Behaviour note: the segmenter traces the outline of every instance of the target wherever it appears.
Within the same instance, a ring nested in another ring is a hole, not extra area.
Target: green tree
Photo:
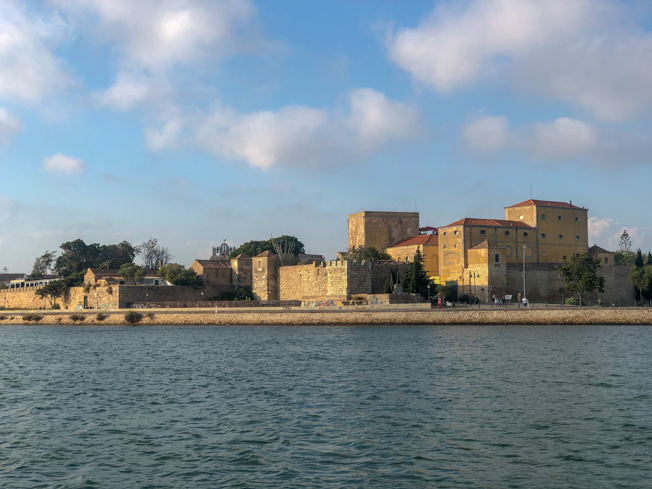
[[[49,272],[53,268],[55,261],[56,251],[51,252],[47,251],[35,260],[30,277],[33,279],[40,279]]]
[[[55,280],[40,288],[34,294],[40,297],[49,299],[50,305],[53,306],[57,299],[66,297],[69,293],[69,286],[65,280]]]
[[[346,260],[359,261],[371,261],[390,260],[392,259],[390,255],[384,252],[378,250],[372,246],[365,246],[355,247],[351,248],[345,257]]]
[[[450,287],[444,284],[440,284],[436,286],[436,296],[444,300],[450,297],[451,291]]]
[[[634,264],[638,269],[642,268],[645,264],[641,250],[642,249],[638,249],[636,253],[636,256]]]
[[[648,252],[646,265],[652,265],[652,252]]]
[[[632,266],[629,272],[629,280],[634,285],[638,292],[638,298],[642,300],[645,296],[649,296],[652,288],[652,265],[641,267]]]
[[[399,283],[399,275],[398,268],[394,269],[396,270],[391,270],[383,288],[383,294],[394,294],[394,286]]]
[[[618,251],[614,252],[614,265],[620,265],[633,266],[636,258],[636,253],[632,251],[629,251],[625,253]]]
[[[582,294],[590,293],[596,290],[602,294],[604,291],[604,278],[598,275],[598,271],[601,267],[599,259],[591,257],[588,253],[572,255],[569,263],[558,267],[567,285],[567,290],[578,292],[581,306],[582,304]]]
[[[107,261],[111,261],[111,266],[115,268],[120,268],[123,264],[132,263],[138,249],[126,241],[113,245],[87,244],[80,239],[61,244],[62,253],[56,260],[54,268],[58,275],[65,278],[82,272],[82,278],[88,268],[98,268]]]
[[[229,258],[231,259],[243,253],[251,257],[255,256],[265,251],[275,252],[274,249],[272,239],[262,241],[257,241],[253,240],[243,244],[230,253]],[[293,251],[294,255],[305,253],[305,245],[294,236],[283,235],[278,238],[274,238],[278,241],[286,241],[289,245],[294,244]]]
[[[137,284],[141,284],[146,274],[146,270],[142,267],[138,265],[132,263],[128,263],[122,265],[119,270],[120,276]]]
[[[425,271],[423,264],[423,260],[419,246],[417,249],[410,267],[406,273],[406,278],[409,277],[409,278],[405,287],[405,292],[410,293],[416,293],[426,297],[428,293],[428,285],[430,281]]]
[[[181,286],[202,286],[204,281],[197,275],[195,271],[191,269],[187,269],[179,264],[172,263],[163,266],[157,273],[159,277],[163,278],[174,285]]]
[[[631,244],[631,239],[629,235],[626,230],[627,229],[624,229],[621,235],[621,237],[619,243],[619,251],[624,254],[631,251],[632,243]]]

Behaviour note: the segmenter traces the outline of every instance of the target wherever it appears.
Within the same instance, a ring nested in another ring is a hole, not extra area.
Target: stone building
[[[348,216],[348,249],[364,246],[372,246],[381,251],[398,242],[419,234],[419,212],[387,212],[363,211]]]
[[[410,263],[413,259],[416,253],[419,248],[423,258],[424,269],[429,277],[434,277],[439,275],[439,239],[437,234],[422,234],[398,242],[386,249],[386,252],[396,261],[404,263]]]
[[[209,285],[229,285],[233,283],[232,273],[233,273],[231,263],[227,260],[195,260],[190,268],[196,272],[202,279],[204,284]]]
[[[236,247],[230,247],[224,242],[219,246],[212,246],[212,254],[209,260],[220,261],[228,261],[230,253],[234,251]]]

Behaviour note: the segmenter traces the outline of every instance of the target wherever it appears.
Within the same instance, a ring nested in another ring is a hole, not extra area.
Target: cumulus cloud
[[[646,135],[635,130],[626,133],[615,130],[612,126],[600,127],[580,120],[569,118],[559,118],[550,122],[537,122],[533,124],[523,124],[513,129],[509,128],[509,120],[504,116],[484,116],[473,119],[461,127],[461,135],[466,147],[473,152],[484,153],[515,150],[535,160],[558,161],[562,162],[577,159],[590,161],[606,167],[652,163],[652,143]]]
[[[10,115],[6,108],[0,106],[0,143],[4,142],[8,140],[23,129],[23,123]]]
[[[624,120],[652,110],[652,35],[627,20],[627,7],[607,0],[455,0],[439,4],[417,27],[400,29],[389,34],[387,42],[389,58],[420,81],[444,93],[490,78],[502,80],[521,90],[535,92],[580,105],[604,120]]]
[[[12,0],[5,0],[0,3],[0,97],[15,98],[36,102],[46,95],[73,85],[74,81],[68,73],[64,61],[54,55],[51,51],[67,36],[68,28],[59,16],[53,15],[49,17],[28,15],[23,3]]]
[[[247,27],[256,10],[249,0],[75,0],[53,0],[55,4],[75,20],[80,29],[87,27],[93,30],[93,34],[111,44],[127,67],[142,68],[156,71],[165,70],[176,63],[189,62],[215,57],[250,47],[240,32]]]
[[[639,227],[630,227],[624,226],[610,218],[606,219],[595,217],[591,217],[588,222],[589,234],[589,239],[590,243],[597,244],[611,251],[617,251],[618,249],[621,236],[624,230],[627,230],[631,240],[633,250],[641,246],[645,237],[645,230]]]
[[[221,107],[207,114],[183,119],[177,115],[165,119],[158,129],[148,129],[146,133],[149,149],[158,150],[179,145],[184,133],[203,149],[230,160],[245,161],[251,166],[266,169],[277,166],[315,167],[327,162],[336,163],[366,156],[394,142],[417,138],[423,135],[424,122],[418,109],[404,103],[389,99],[382,93],[369,89],[352,90],[349,96],[349,113],[345,114],[338,110],[328,110],[296,105],[283,107],[276,111],[261,111],[249,113],[240,113],[230,108]]]
[[[66,175],[83,173],[86,169],[86,164],[82,159],[76,158],[59,153],[43,159],[43,165],[45,170],[51,173]]]
[[[109,89],[102,91],[98,91],[93,94],[98,105],[120,111],[128,111],[138,104],[144,102],[153,97],[161,95],[165,91],[164,82],[160,80],[156,80],[146,75],[137,75],[125,72],[120,72],[117,76],[115,82]]]

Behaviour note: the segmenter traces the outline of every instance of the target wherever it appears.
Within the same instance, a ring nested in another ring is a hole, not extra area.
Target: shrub
[[[106,287],[106,292],[110,295],[112,295],[113,291],[112,286],[111,287],[110,285]]]
[[[565,300],[565,304],[574,306],[579,304],[579,300],[575,297],[570,297]]]
[[[56,310],[60,310],[61,308],[60,304],[56,303],[55,302],[52,306],[52,309]]]
[[[135,324],[139,322],[143,319],[143,315],[135,311],[131,311],[125,314],[125,319],[128,323],[132,324]]]
[[[85,293],[89,293],[91,286],[90,282],[84,284],[83,288],[83,292]]]
[[[145,314],[145,318],[152,319],[154,318],[154,314],[150,311]]]
[[[97,312],[96,318],[98,321],[102,321],[107,318],[107,315],[103,313],[99,312],[98,314]]]
[[[0,317],[0,321],[2,321],[8,318],[6,317],[8,316],[1,315]]]
[[[86,318],[84,315],[75,313],[69,316],[72,321],[75,322],[83,322]]]
[[[43,316],[35,314],[28,314],[23,316],[23,320],[28,321],[33,321],[37,322],[43,319]]]
[[[0,310],[5,310],[5,306],[0,306]]]

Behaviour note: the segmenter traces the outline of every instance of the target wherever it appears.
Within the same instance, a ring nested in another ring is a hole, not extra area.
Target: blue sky
[[[652,158],[651,124],[652,106],[652,7],[644,1],[561,0],[377,1],[131,0],[0,1],[0,267],[28,273],[35,257],[75,238],[106,244],[127,240],[136,244],[155,236],[185,265],[209,255],[211,246],[225,240],[232,245],[280,234],[297,235],[311,252],[333,257],[347,246],[347,215],[362,210],[411,211],[417,206],[423,225],[441,226],[464,217],[503,217],[503,207],[531,198],[559,200],[589,207],[591,242],[614,250],[623,227],[628,230],[636,247],[652,249],[652,236],[647,207]]]

